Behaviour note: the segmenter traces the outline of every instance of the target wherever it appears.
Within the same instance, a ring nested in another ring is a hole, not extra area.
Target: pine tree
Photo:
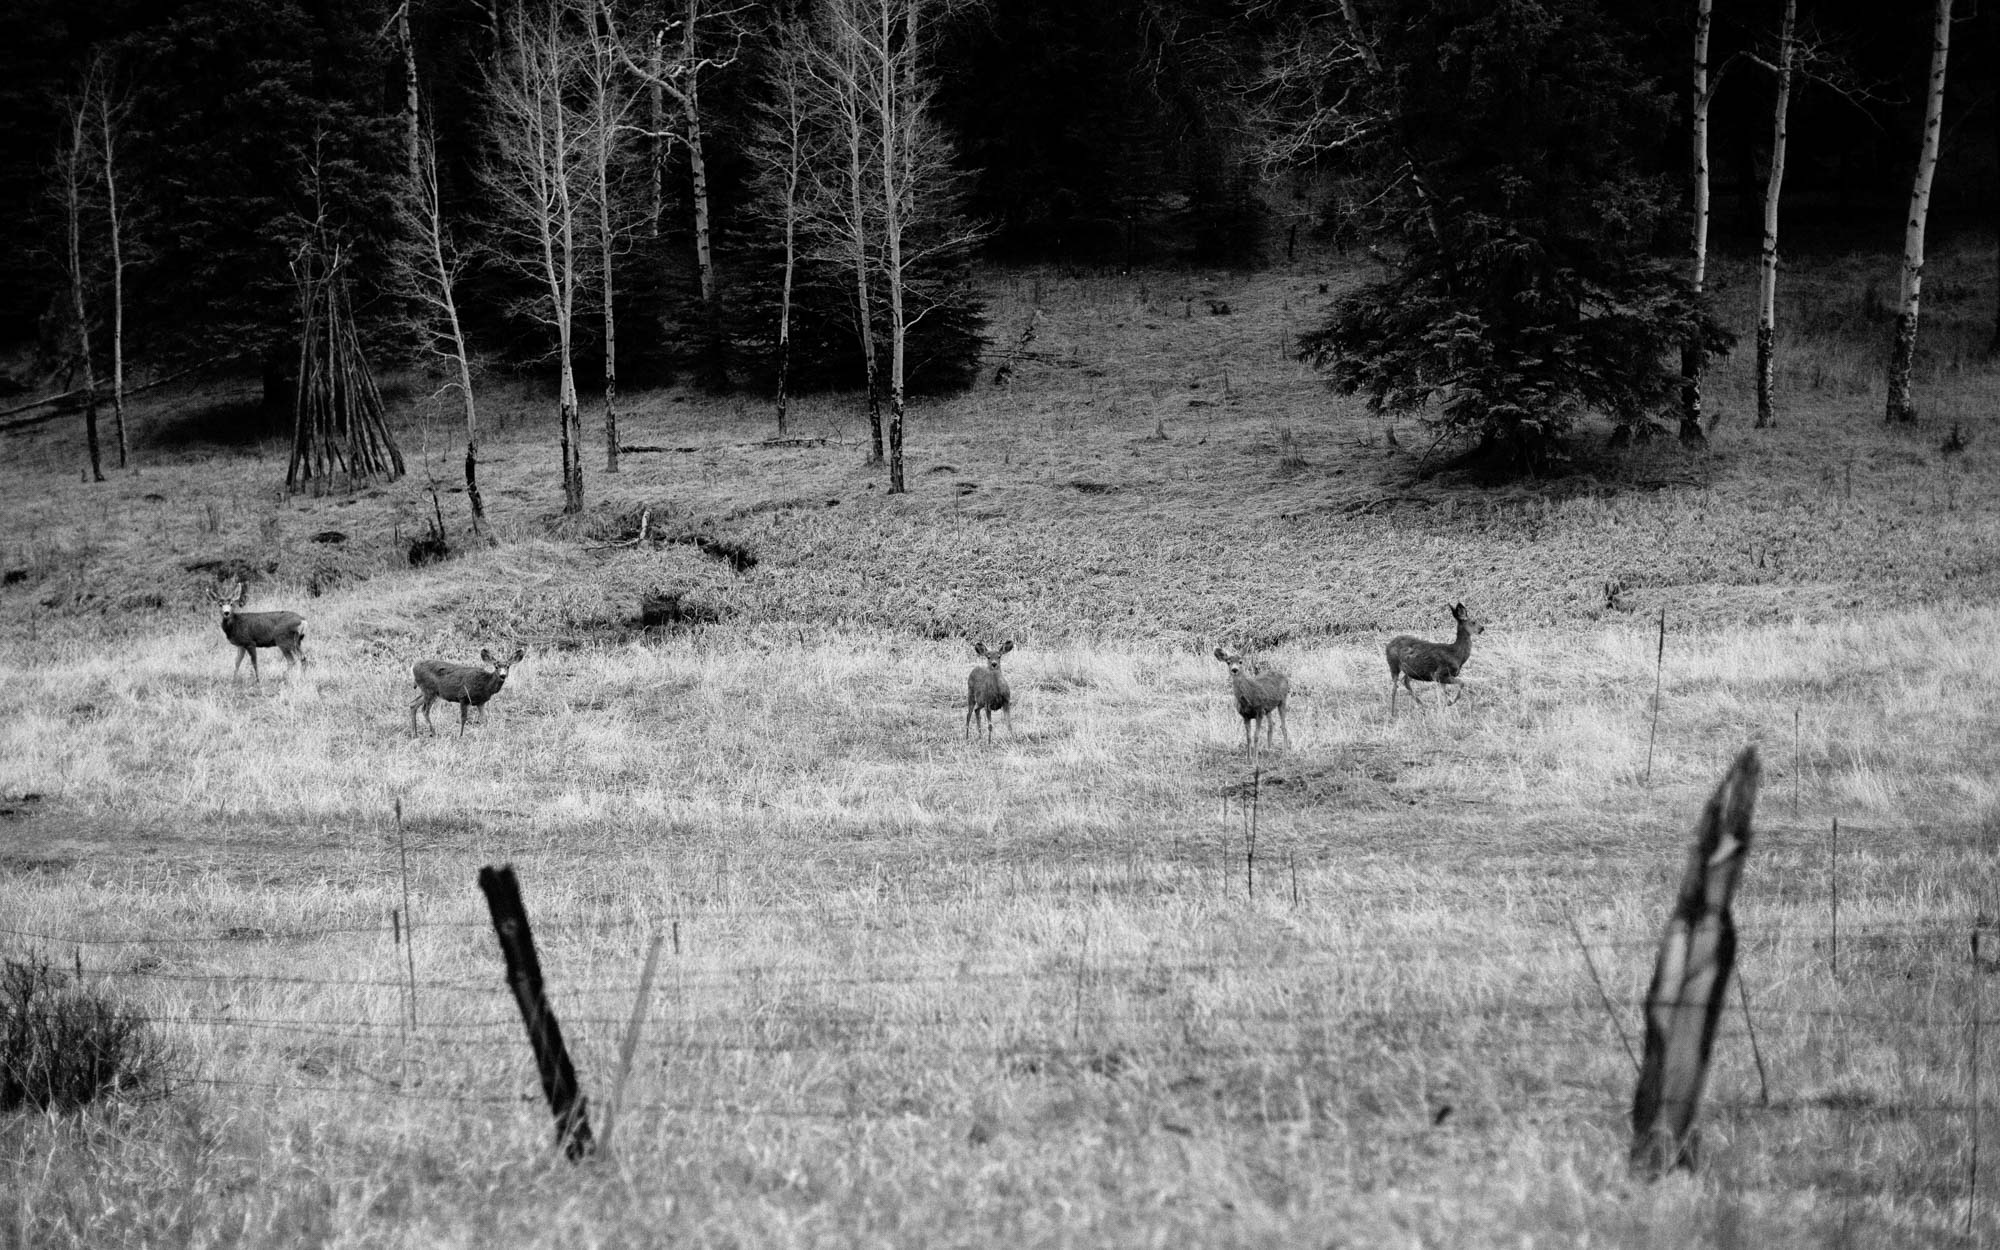
[[[1327,367],[1338,390],[1363,394],[1377,411],[1413,411],[1514,471],[1534,471],[1560,458],[1564,438],[1584,412],[1604,412],[1626,433],[1651,431],[1651,419],[1677,398],[1682,345],[1718,353],[1729,341],[1684,277],[1655,246],[1670,224],[1673,195],[1663,179],[1647,174],[1634,155],[1667,126],[1669,100],[1626,59],[1619,30],[1588,0],[1393,0],[1358,38],[1380,62],[1369,99],[1380,120],[1359,143],[1383,192],[1398,196],[1404,249],[1393,273],[1339,299],[1330,322],[1301,341],[1304,356]]]

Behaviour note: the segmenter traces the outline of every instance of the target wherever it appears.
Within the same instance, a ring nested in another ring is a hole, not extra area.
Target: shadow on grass
[[[187,451],[207,447],[241,450],[272,442],[290,440],[293,420],[288,410],[265,407],[256,396],[241,396],[189,408],[158,419],[144,426],[143,445],[156,450]]]

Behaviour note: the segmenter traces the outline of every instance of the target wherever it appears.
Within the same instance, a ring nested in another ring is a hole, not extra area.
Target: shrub
[[[143,1017],[98,990],[84,985],[43,958],[0,961],[0,1113],[30,1107],[46,1110],[75,1110],[105,1097],[147,1097],[164,1089],[170,1055]]]

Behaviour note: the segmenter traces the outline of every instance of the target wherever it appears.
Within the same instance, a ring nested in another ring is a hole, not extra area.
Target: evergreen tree
[[[168,22],[133,36],[140,90],[133,121],[134,193],[149,206],[148,255],[133,279],[135,334],[156,366],[172,362],[257,363],[264,371],[267,405],[289,407],[298,313],[290,262],[321,213],[350,249],[363,297],[384,277],[385,232],[397,223],[400,180],[395,118],[362,88],[375,82],[376,58],[365,50],[366,24],[353,4],[201,0],[180,7]]]
[[[1652,139],[1672,126],[1671,100],[1625,58],[1622,33],[1590,0],[1391,0],[1358,14],[1354,37],[1375,59],[1365,91],[1378,120],[1358,146],[1381,185],[1399,194],[1398,226],[1406,246],[1392,274],[1342,297],[1325,327],[1301,340],[1304,356],[1328,367],[1339,390],[1364,393],[1377,411],[1415,411],[1513,470],[1536,470],[1559,456],[1563,438],[1585,411],[1607,413],[1625,434],[1651,432],[1651,416],[1676,398],[1680,349],[1691,340],[1710,353],[1726,350],[1728,339],[1659,245],[1674,225],[1672,184],[1640,163]]]

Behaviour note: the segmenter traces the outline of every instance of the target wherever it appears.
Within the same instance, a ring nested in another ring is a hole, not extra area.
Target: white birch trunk
[[[652,142],[649,166],[650,211],[648,225],[648,237],[657,239],[665,216],[665,186],[664,173],[669,141],[666,123],[666,91],[664,77],[664,53],[665,23],[663,18],[656,26],[649,42],[647,82],[649,106],[649,132]]]
[[[65,213],[67,267],[83,384],[87,449],[91,481],[104,482],[94,370],[90,340],[81,239],[83,212],[83,168],[87,149],[85,126],[87,98],[77,98],[69,114],[70,130],[67,150],[59,152],[58,169]]]
[[[903,146],[910,138],[903,131],[903,109],[911,68],[905,61],[909,54],[896,55],[895,6],[883,1],[879,6],[879,55],[874,84],[879,122],[880,182],[883,216],[883,276],[889,308],[888,326],[890,337],[888,447],[890,495],[907,492],[903,451],[904,431],[906,321],[904,311],[903,230]],[[917,6],[913,3],[903,7],[905,29],[900,33],[904,49],[917,47]]]
[[[555,119],[556,189],[560,248],[556,309],[558,323],[560,362],[559,408],[564,476],[565,514],[580,514],[584,505],[581,416],[573,363],[573,325],[577,276],[576,267],[575,209],[570,183],[568,119],[560,99],[552,110]]]
[[[112,286],[112,330],[111,339],[112,399],[119,468],[128,464],[128,445],[124,407],[123,332],[123,216],[118,191],[115,149],[116,133],[109,83],[100,84],[98,101],[102,174],[105,189]]]
[[[711,240],[711,210],[698,91],[698,72],[690,72],[680,97],[689,152],[691,197],[693,201],[696,260],[708,338],[705,365],[708,386],[720,389],[728,386],[728,371],[720,297]],[[698,62],[696,31],[700,0],[688,0],[683,36],[683,64],[694,67]]]
[[[604,11],[607,0],[599,0],[593,13],[591,83],[594,134],[590,146],[601,273],[601,313],[604,331],[604,423],[607,473],[619,473],[619,448],[615,298],[615,256],[617,239],[611,178],[622,112],[617,94],[617,71],[613,49],[608,44],[609,16]]]
[[[475,533],[486,532],[485,511],[477,477],[479,427],[469,355],[456,303],[453,258],[448,254],[441,194],[436,175],[434,147],[424,142],[420,131],[419,197],[426,248],[428,302],[442,321],[450,344],[465,429],[466,445],[463,469],[467,498]]]
[[[1910,200],[1901,277],[1899,305],[1888,372],[1885,421],[1913,423],[1917,416],[1911,399],[1913,363],[1918,324],[1928,202],[1939,149],[1951,20],[1952,0],[1937,0],[1933,28],[1933,45],[1926,106],[1924,131]]]
[[[1757,429],[1775,425],[1774,380],[1775,322],[1775,295],[1777,286],[1779,214],[1785,168],[1789,102],[1792,86],[1796,0],[1786,0],[1781,26],[1772,148],[1764,200],[1763,234],[1760,256],[1759,316],[1756,334]]]
[[[852,90],[843,98],[845,138],[848,146],[847,177],[850,224],[849,241],[856,296],[857,329],[864,359],[864,375],[872,441],[870,464],[881,464],[885,459],[881,397],[873,323],[864,196],[867,182],[863,150],[867,127],[861,104],[860,54],[851,31],[849,45],[841,54],[852,59],[849,67]]]
[[[1691,170],[1693,200],[1692,204],[1690,287],[1698,297],[1705,288],[1706,253],[1710,221],[1709,116],[1712,93],[1709,80],[1709,53],[1713,0],[1698,0],[1692,61]],[[1684,444],[1697,445],[1706,441],[1702,426],[1705,353],[1698,339],[1683,345],[1680,438]]]

